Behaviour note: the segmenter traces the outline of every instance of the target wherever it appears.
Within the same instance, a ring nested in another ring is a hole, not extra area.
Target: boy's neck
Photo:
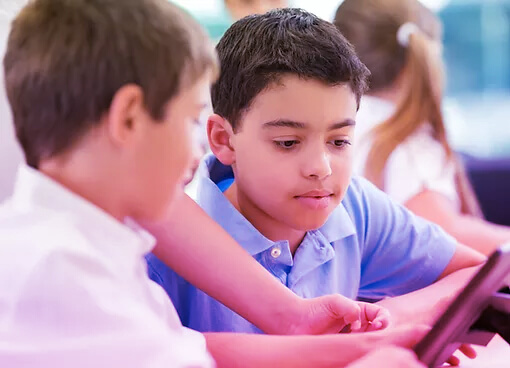
[[[108,178],[115,177],[106,172],[102,168],[97,159],[92,159],[88,158],[84,159],[79,155],[64,155],[46,160],[42,161],[39,166],[39,171],[57,182],[89,202],[100,208],[122,223],[127,214],[116,194],[122,191],[116,186],[121,181],[102,180],[98,178]]]
[[[262,210],[247,197],[242,194],[242,192],[238,191],[235,181],[224,193],[225,196],[238,211],[263,235],[267,238],[273,241],[278,241],[287,240],[292,254],[294,254],[297,249],[306,235],[306,231],[295,230],[271,217]]]

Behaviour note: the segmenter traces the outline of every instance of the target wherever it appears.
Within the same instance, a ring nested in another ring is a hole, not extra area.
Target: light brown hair
[[[354,46],[361,60],[371,71],[369,83],[370,93],[376,93],[392,87],[396,83],[401,83],[402,93],[394,113],[391,117],[374,128],[371,133],[372,146],[367,157],[364,175],[380,188],[384,189],[384,170],[390,156],[395,149],[422,126],[427,123],[431,126],[433,138],[439,142],[443,148],[447,159],[456,166],[457,188],[461,202],[463,212],[480,215],[480,211],[462,166],[454,154],[448,141],[441,107],[443,76],[443,66],[440,54],[442,27],[440,22],[433,12],[416,0],[345,0],[338,8],[334,22],[336,26]],[[414,23],[419,31],[411,33],[407,47],[399,44],[396,36],[401,25],[409,22]]]
[[[108,111],[114,95],[124,84],[137,84],[143,91],[146,108],[154,119],[161,120],[166,103],[183,88],[197,80],[207,69],[216,67],[216,57],[209,40],[199,25],[188,15],[165,0],[32,0],[18,15],[13,22],[4,59],[4,67],[7,95],[11,106],[17,137],[24,151],[27,163],[36,168],[41,160],[62,153],[70,148]]]

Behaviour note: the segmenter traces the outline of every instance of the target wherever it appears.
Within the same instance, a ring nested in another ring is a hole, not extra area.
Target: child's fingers
[[[459,366],[460,362],[459,358],[456,357],[456,356],[452,356],[445,362],[448,364],[452,366]]]
[[[465,356],[471,359],[475,359],[477,357],[477,353],[471,345],[467,344],[463,344],[459,349]]]
[[[352,331],[360,330],[361,326],[362,311],[359,305],[355,302],[349,299],[339,295],[336,295],[331,306],[333,314],[344,320],[346,325],[350,325]]]
[[[390,313],[387,309],[383,308],[381,308],[375,319],[372,321],[374,326],[378,329],[382,329],[387,328],[390,324],[391,318]]]
[[[471,345],[467,344],[463,344],[459,349],[459,351],[463,353],[465,356],[471,359],[475,359],[477,357],[477,353],[476,352]],[[446,362],[452,366],[458,366],[460,363],[460,359],[455,356],[451,356]]]
[[[360,314],[358,314],[357,318],[353,320],[349,321],[345,320],[347,326],[348,324],[350,327],[350,332],[357,332],[361,330],[362,328],[362,322],[360,318]]]
[[[390,314],[387,309],[375,304],[363,303],[359,303],[360,307],[362,311],[362,319],[364,319],[364,323],[371,323],[367,327],[367,331],[372,331],[382,329],[388,327],[390,320]]]
[[[380,330],[384,328],[383,322],[381,321],[373,321],[375,322],[370,322],[368,325],[367,332]]]

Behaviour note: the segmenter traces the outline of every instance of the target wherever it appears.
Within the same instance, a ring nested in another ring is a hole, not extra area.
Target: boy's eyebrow
[[[328,127],[328,131],[339,129],[349,126],[353,126],[357,123],[352,119],[345,119],[344,121],[336,123],[333,124]]]
[[[263,124],[263,128],[282,127],[294,128],[299,129],[306,129],[308,124],[301,122],[294,121],[290,120],[280,119],[278,120],[270,121]],[[343,128],[349,126],[354,126],[356,122],[352,119],[345,119],[344,121],[331,124],[327,130],[329,131]]]
[[[270,121],[263,124],[263,128],[284,127],[301,129],[305,129],[307,126],[307,124],[300,122],[290,120],[280,119],[278,120]]]

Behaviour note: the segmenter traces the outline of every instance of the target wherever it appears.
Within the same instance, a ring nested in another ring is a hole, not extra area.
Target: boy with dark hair
[[[353,138],[356,114],[369,72],[356,55],[352,47],[332,24],[299,9],[282,9],[240,19],[226,33],[217,46],[221,67],[219,79],[212,89],[212,100],[215,113],[208,120],[208,137],[214,156],[210,156],[201,164],[198,200],[203,209],[237,240],[244,248],[276,278],[298,295],[309,298],[338,292],[350,298],[375,300],[409,293],[427,286],[459,269],[479,264],[484,259],[478,253],[459,245],[439,228],[414,216],[361,178],[351,178]],[[163,285],[174,302],[184,324],[200,331],[259,331],[256,327],[200,291],[185,282],[153,256],[149,256],[149,269],[152,278]],[[418,307],[423,313],[417,314],[428,323],[440,310],[433,305],[441,298],[443,302],[453,295],[453,286],[458,287],[468,278],[456,275],[462,282],[448,278],[430,288],[398,298],[383,300],[401,320],[415,321]],[[411,304],[413,319],[404,316]],[[200,318],[194,312],[200,310]]]
[[[206,336],[184,328],[163,290],[148,279],[143,255],[154,247],[154,239],[131,220],[147,221],[161,218],[182,193],[182,183],[191,158],[191,129],[208,97],[210,84],[217,68],[216,57],[200,27],[185,14],[164,0],[33,0],[23,9],[13,22],[4,63],[6,86],[18,139],[23,148],[28,165],[20,168],[13,197],[0,207],[0,258],[4,261],[0,270],[0,367],[205,367],[213,365],[205,344],[219,365],[272,366],[297,365],[310,366],[343,365],[364,354],[380,341],[410,346],[416,336],[387,332],[350,336],[293,337],[210,334]]]

